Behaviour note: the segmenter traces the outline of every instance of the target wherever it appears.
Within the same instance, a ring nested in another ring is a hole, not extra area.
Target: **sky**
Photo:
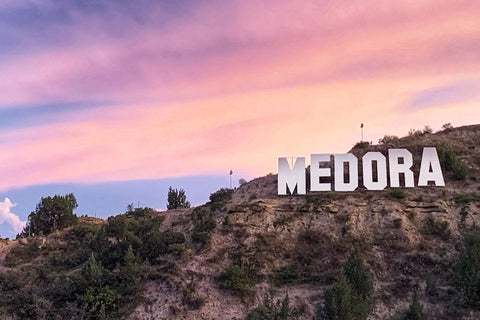
[[[78,213],[105,217],[123,212],[129,202],[165,210],[168,185],[184,188],[195,206],[207,201],[210,193],[230,183],[228,173],[232,169],[234,185],[241,178],[249,179],[277,171],[277,156],[307,156],[311,153],[347,152],[360,138],[360,123],[364,123],[364,140],[376,142],[386,134],[405,135],[411,128],[420,129],[427,125],[437,130],[447,121],[455,126],[478,123],[480,118],[480,3],[476,1],[420,0],[404,1],[307,0],[303,1],[223,0],[196,1],[112,0],[0,0],[0,201],[0,236],[14,236],[42,196],[75,192],[79,203]]]

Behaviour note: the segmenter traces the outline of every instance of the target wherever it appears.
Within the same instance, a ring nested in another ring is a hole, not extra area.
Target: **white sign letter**
[[[413,172],[410,168],[412,167],[413,163],[413,158],[411,153],[406,149],[389,149],[388,152],[389,157],[390,175],[390,187],[400,187],[400,173],[404,173],[405,183],[405,187],[414,187],[414,176]],[[399,159],[403,159],[403,163],[399,163]]]
[[[362,157],[363,175],[363,183],[365,187],[369,190],[383,190],[387,185],[387,174],[386,157],[379,152],[368,152]],[[376,160],[377,182],[374,182],[373,179],[372,164]]]
[[[428,181],[433,181],[436,186],[445,186],[445,184],[439,160],[437,153],[436,148],[432,147],[424,147],[423,150],[422,158],[419,175],[418,186],[428,186]],[[432,171],[429,171],[431,167]]]
[[[320,168],[320,162],[330,162],[330,154],[311,154],[310,179],[310,191],[331,191],[331,183],[320,183],[320,177],[331,177],[331,171],[330,167],[326,168]]]
[[[351,152],[346,154],[335,154],[334,159],[335,166],[334,170],[335,174],[335,191],[354,191],[358,186],[358,160]],[[344,163],[348,163],[349,173],[349,181],[347,184],[344,180]]]
[[[306,187],[305,164],[305,157],[298,157],[295,162],[293,169],[291,169],[289,164],[286,158],[278,158],[278,195],[287,195],[287,187],[290,191],[292,195],[297,186],[297,194],[306,194]]]

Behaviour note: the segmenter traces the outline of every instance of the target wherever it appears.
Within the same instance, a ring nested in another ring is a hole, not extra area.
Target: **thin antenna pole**
[[[362,122],[360,128],[361,126],[361,141],[362,143],[364,139],[363,132],[364,125]]]

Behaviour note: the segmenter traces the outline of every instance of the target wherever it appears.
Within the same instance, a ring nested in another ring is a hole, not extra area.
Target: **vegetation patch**
[[[406,197],[406,193],[404,189],[399,188],[395,188],[390,190],[389,194],[392,198],[399,199],[405,199]]]
[[[372,300],[373,290],[372,281],[369,273],[365,267],[359,252],[355,249],[346,262],[333,284],[331,288],[326,290],[324,297],[324,305],[318,309],[317,316],[318,319],[354,319],[363,320],[367,318],[372,307],[373,299]]]
[[[157,216],[152,208],[130,208],[127,213],[109,218],[106,223],[97,224],[80,221],[69,228],[60,232],[52,233],[46,237],[28,237],[19,241],[6,256],[5,265],[16,268],[0,274],[0,318],[41,319],[116,319],[126,317],[143,299],[143,293],[146,279],[151,278],[161,279],[160,274],[164,277],[175,270],[176,260],[185,248],[185,238],[183,234],[169,230],[162,232],[158,229],[165,218]]]
[[[194,209],[192,216],[193,229],[192,234],[192,240],[202,245],[203,246],[209,242],[211,235],[210,236],[211,231],[215,229],[216,225],[216,221],[213,212],[206,206],[202,206]]]
[[[451,233],[448,222],[446,221],[441,221],[437,219],[430,215],[431,216],[428,216],[424,219],[423,224],[421,230],[420,230],[423,235],[436,236],[437,236],[445,240],[449,238]]]
[[[456,180],[465,180],[467,176],[468,170],[466,166],[461,162],[457,154],[454,150],[441,146],[437,146],[437,151],[442,168],[451,173],[452,177]]]
[[[466,204],[472,202],[480,202],[480,195],[473,193],[469,193],[471,194],[458,194],[454,196],[454,201],[459,204]]]
[[[232,264],[220,273],[216,279],[218,284],[220,288],[228,290],[237,295],[241,297],[245,297],[249,294],[254,283],[249,278],[244,268],[238,265]]]
[[[288,293],[283,300],[279,299],[275,301],[273,297],[273,291],[265,295],[261,304],[255,307],[248,315],[246,319],[249,320],[295,320],[299,318],[300,313],[298,309],[290,305]]]
[[[480,310],[480,231],[472,231],[464,235],[464,246],[460,253],[456,267],[455,278],[455,284],[457,288],[463,295],[468,305],[476,310]]]

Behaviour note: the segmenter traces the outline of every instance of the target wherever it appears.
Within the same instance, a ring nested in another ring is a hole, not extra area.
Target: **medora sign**
[[[404,187],[414,187],[414,174],[412,170],[413,162],[413,155],[406,149],[388,149],[388,171],[387,167],[387,157],[379,152],[368,152],[361,158],[362,162],[363,185],[369,190],[384,190],[387,186],[394,187],[400,187],[401,179]],[[333,186],[333,191],[354,191],[359,187],[358,164],[358,158],[352,153],[334,154],[333,159],[334,176],[332,180],[331,163],[331,154],[312,154],[310,170],[310,191],[331,191]],[[289,190],[292,195],[296,189],[297,194],[306,194],[305,157],[298,157],[292,169],[285,157],[279,157],[278,162],[278,195],[287,195]],[[426,186],[430,185],[439,186],[445,186],[443,175],[436,149],[432,147],[424,147],[418,177],[417,186]],[[345,167],[349,167],[346,173]]]

